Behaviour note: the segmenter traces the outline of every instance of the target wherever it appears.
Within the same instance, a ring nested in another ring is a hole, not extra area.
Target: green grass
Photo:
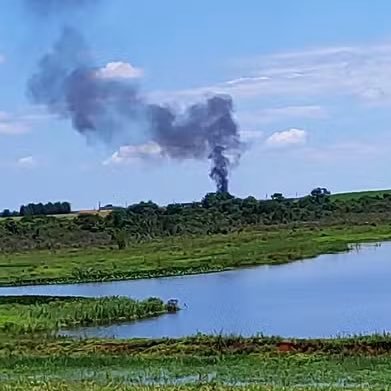
[[[379,196],[381,197],[386,194],[391,194],[391,190],[389,189],[385,189],[387,190],[374,190],[360,191],[354,192],[338,193],[331,195],[331,199],[334,200],[348,201],[353,200],[359,199],[363,197],[374,197]]]
[[[111,391],[115,390],[120,391],[290,391],[294,390],[301,391],[312,391],[320,389],[326,391],[351,390],[357,389],[362,390],[369,390],[369,388],[355,388],[342,386],[338,387],[323,387],[309,386],[303,387],[273,387],[254,384],[240,385],[206,384],[201,382],[197,384],[191,385],[130,385],[113,382],[109,382],[105,384],[89,381],[72,382],[50,381],[45,380],[33,381],[21,381],[8,384],[4,384],[0,385],[0,390],[9,391],[24,391],[27,389],[34,391],[87,391]],[[376,388],[376,390],[387,391],[391,389],[391,387],[387,387]]]
[[[275,228],[246,231],[224,235],[216,235],[197,237],[178,237],[133,244],[124,250],[98,249],[83,249],[48,251],[33,251],[25,253],[0,254],[0,285],[4,286],[30,284],[119,280],[210,272],[248,266],[285,263],[326,253],[331,253],[348,250],[350,243],[391,240],[391,225],[363,225],[319,228]]]
[[[91,298],[71,297],[35,297],[0,297],[0,332],[5,332],[13,334],[40,333],[50,333],[66,328],[72,328],[80,326],[107,324],[124,321],[131,321],[160,315],[167,312],[168,308],[160,299],[152,298],[141,301],[137,301],[124,297]]]
[[[16,340],[0,340],[0,372],[1,386],[36,384],[49,390],[53,387],[76,387],[58,389],[92,389],[135,389],[131,387],[156,389],[163,386],[174,391],[186,387],[203,387],[207,390],[223,390],[235,385],[250,385],[256,389],[280,390],[303,389],[346,389],[385,390],[391,383],[391,337],[379,336],[345,339],[295,341],[296,350],[286,353],[278,352],[282,340],[275,338],[210,337],[199,336],[174,340],[139,340],[123,341],[103,340],[97,341],[89,340],[51,339],[38,341],[20,338]],[[375,350],[383,346],[386,350]]]

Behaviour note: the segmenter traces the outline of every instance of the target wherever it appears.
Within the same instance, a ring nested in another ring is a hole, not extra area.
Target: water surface
[[[180,337],[194,334],[198,332],[252,335],[260,333],[290,337],[326,337],[340,335],[391,331],[391,242],[380,245],[367,245],[356,251],[322,256],[312,259],[276,266],[263,266],[210,274],[129,281],[25,287],[0,288],[0,294],[78,295],[92,297],[99,296],[122,295],[140,299],[155,296],[165,299],[178,298],[183,308],[179,313],[133,323],[81,329],[69,333],[75,335],[128,338],[133,337]]]

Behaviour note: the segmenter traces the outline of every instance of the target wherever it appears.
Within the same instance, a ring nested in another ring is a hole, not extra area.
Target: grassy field
[[[97,249],[83,249],[48,251],[33,251],[26,253],[0,254],[0,286],[28,284],[117,280],[200,273],[218,271],[247,266],[285,263],[322,254],[349,250],[349,243],[356,243],[387,240],[391,240],[391,225],[363,225],[320,228],[276,228],[246,231],[225,235],[216,235],[197,237],[178,237],[133,244],[123,250]]]
[[[109,210],[83,210],[79,211],[75,211],[70,213],[65,214],[61,214],[45,215],[48,217],[55,217],[61,219],[73,219],[81,215],[98,215],[102,217],[106,217],[107,215],[111,213],[111,211]],[[23,216],[18,216],[4,217],[0,216],[0,220],[12,219],[17,221],[23,219]]]
[[[141,301],[136,301],[125,297],[89,298],[75,297],[17,296],[15,297],[0,297],[0,331],[12,334],[19,334],[52,333],[62,329],[93,325],[109,324],[116,322],[137,320],[160,315],[168,312],[168,308],[160,299],[152,298]]]
[[[346,201],[359,199],[363,197],[374,197],[379,196],[381,197],[386,194],[391,194],[391,190],[390,189],[386,189],[384,190],[378,190],[360,191],[354,192],[338,193],[331,195],[331,199],[333,200],[337,200]]]
[[[0,390],[9,391],[26,391],[24,390],[43,391],[106,391],[112,390],[125,391],[288,391],[292,390],[305,391],[312,391],[321,389],[325,391],[352,390],[356,389],[361,390],[376,390],[387,391],[391,389],[390,387],[372,388],[359,387],[359,388],[340,386],[342,387],[318,387],[314,386],[296,387],[274,387],[250,384],[246,385],[235,385],[205,384],[201,383],[196,385],[175,385],[130,385],[113,383],[111,384],[103,384],[86,381],[80,382],[32,381],[23,381],[19,382],[0,385]]]
[[[158,299],[137,302],[126,298],[87,299],[83,298],[0,297],[0,390],[70,390],[202,391],[362,390],[391,390],[391,336],[380,336],[311,340],[284,341],[277,337],[196,336],[182,339],[144,340],[80,340],[53,336],[58,329],[140,319],[165,313],[168,307]],[[130,244],[126,249],[95,248],[34,251],[23,253],[0,253],[0,286],[30,284],[119,280],[210,272],[257,265],[275,265],[324,254],[349,250],[350,244],[391,240],[391,224],[373,224],[330,226],[317,226],[266,227],[223,235],[206,235],[199,237],[176,237]],[[334,194],[333,199],[350,199],[383,194],[391,191]]]
[[[228,390],[234,386],[249,387],[255,390],[293,390],[320,389],[385,390],[391,383],[391,338],[386,336],[316,341],[292,341],[292,350],[288,352],[283,351],[284,342],[277,338],[267,338],[213,337],[199,336],[176,340],[135,340],[124,342],[108,340],[95,341],[91,340],[79,341],[64,339],[37,341],[20,338],[16,340],[4,340],[0,342],[0,367],[1,387],[34,385],[40,389],[99,389],[116,390],[137,387],[141,390],[165,388],[171,390],[190,389],[202,387],[206,390]]]

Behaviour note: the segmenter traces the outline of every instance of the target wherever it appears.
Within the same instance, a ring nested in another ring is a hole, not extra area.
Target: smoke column
[[[73,128],[90,140],[98,139],[108,144],[114,144],[120,140],[128,145],[134,145],[134,139],[140,139],[140,134],[146,141],[157,145],[162,156],[167,156],[174,159],[209,159],[212,163],[210,177],[215,181],[218,192],[228,192],[228,175],[231,162],[228,156],[236,156],[236,161],[240,156],[241,146],[238,129],[233,117],[233,104],[230,96],[219,95],[208,98],[199,103],[191,105],[183,112],[179,112],[168,106],[148,102],[135,83],[127,80],[102,77],[99,68],[94,65],[90,56],[88,46],[79,32],[73,28],[65,27],[59,39],[48,53],[42,57],[38,64],[38,68],[28,82],[28,95],[34,103],[45,105],[49,111],[71,121]],[[61,0],[30,0],[35,4],[39,4],[39,9],[45,5],[53,7]],[[68,0],[67,5],[80,5],[80,0]],[[81,3],[92,3],[85,0]]]
[[[228,192],[228,175],[229,161],[224,155],[224,147],[216,146],[212,152],[209,157],[215,163],[211,170],[210,176],[216,183],[217,188],[217,192],[221,192],[224,193]]]

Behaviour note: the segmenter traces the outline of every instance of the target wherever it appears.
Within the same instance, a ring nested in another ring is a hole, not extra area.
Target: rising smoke
[[[203,102],[191,105],[183,112],[179,112],[167,106],[149,102],[141,93],[137,85],[126,80],[100,77],[99,68],[94,65],[89,52],[88,46],[79,32],[73,28],[65,27],[60,38],[53,47],[39,62],[37,71],[28,82],[28,94],[34,103],[45,105],[49,110],[63,118],[70,119],[74,128],[89,139],[98,139],[109,144],[120,139],[131,145],[136,138],[134,133],[143,132],[143,136],[160,147],[161,154],[176,159],[210,159],[212,163],[210,177],[215,181],[218,192],[228,192],[228,175],[231,162],[228,156],[239,158],[241,145],[237,126],[233,118],[233,105],[231,97],[219,95],[207,98]],[[68,6],[75,6],[88,1],[64,0],[30,0],[41,8],[45,3],[52,8],[60,1],[68,1]]]

